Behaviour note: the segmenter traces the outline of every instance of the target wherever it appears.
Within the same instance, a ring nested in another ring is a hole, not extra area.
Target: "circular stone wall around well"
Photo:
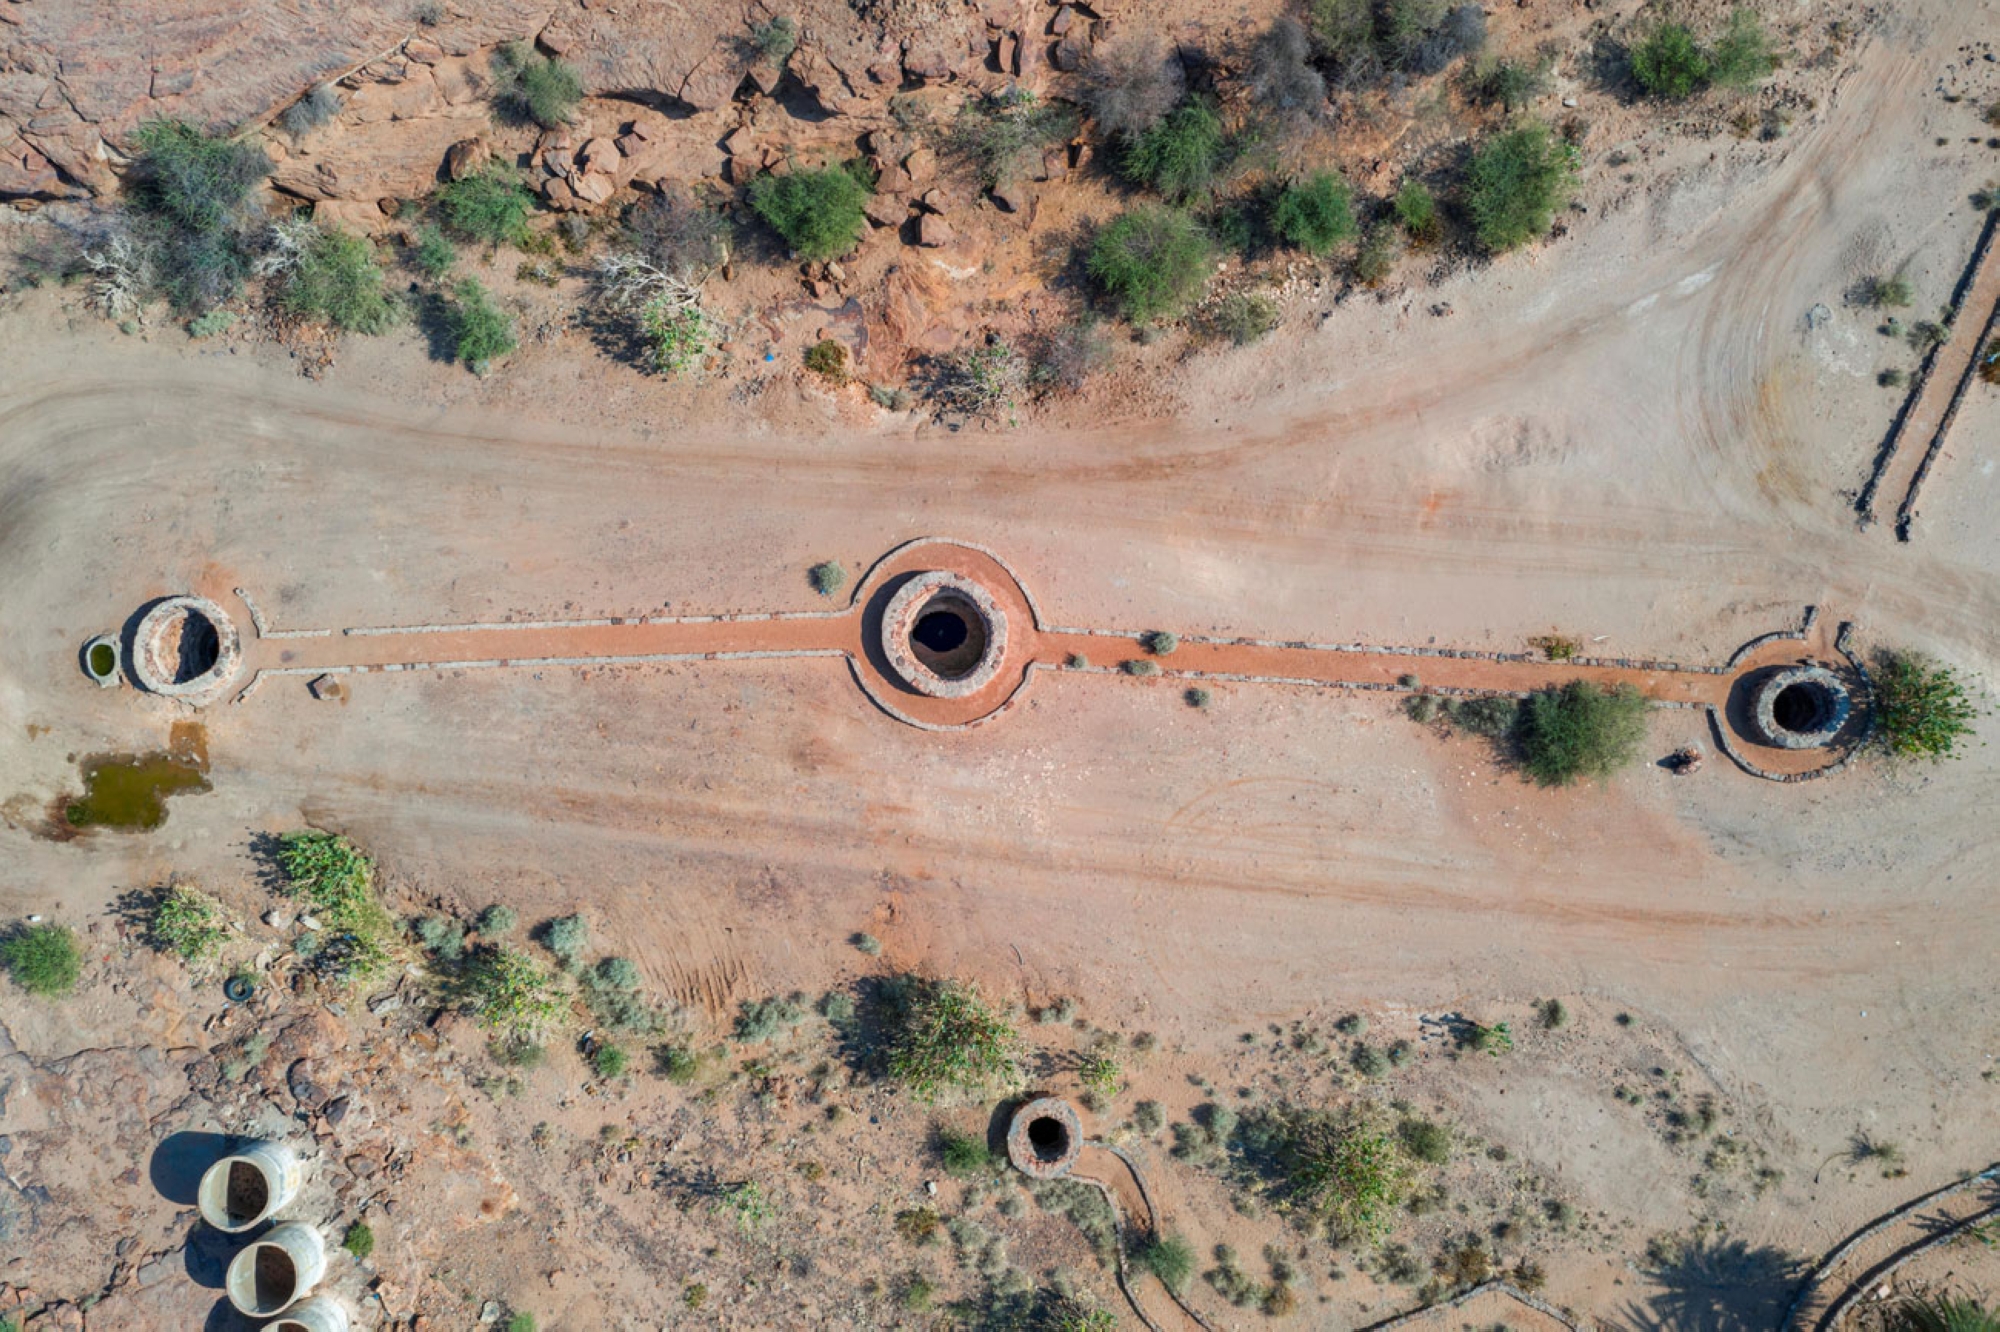
[[[1036,1179],[1052,1179],[1067,1175],[1082,1146],[1081,1126],[1075,1110],[1066,1100],[1054,1097],[1043,1097],[1028,1102],[1015,1111],[1009,1125],[1006,1145],[1010,1163],[1024,1174]]]
[[[1787,749],[1821,748],[1830,744],[1846,724],[1853,706],[1846,686],[1832,671],[1820,666],[1800,666],[1779,671],[1759,686],[1753,700],[1753,713],[1757,734],[1768,744]]]
[[[131,668],[135,680],[147,691],[199,705],[212,701],[235,675],[241,664],[241,646],[236,627],[220,606],[200,596],[179,596],[164,600],[147,613],[134,632]]]
[[[881,647],[895,674],[916,691],[937,698],[962,698],[977,692],[993,680],[1005,655],[1008,634],[1005,616],[984,588],[960,575],[941,570],[917,574],[894,595],[882,612]]]

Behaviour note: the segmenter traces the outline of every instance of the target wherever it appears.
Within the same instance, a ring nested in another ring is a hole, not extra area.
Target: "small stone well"
[[[1847,687],[1832,671],[1820,666],[1798,666],[1779,671],[1759,685],[1752,702],[1756,732],[1767,744],[1788,749],[1820,748],[1831,744],[1851,716],[1852,702]]]
[[[1037,1179],[1054,1179],[1067,1175],[1078,1156],[1083,1142],[1080,1121],[1074,1108],[1062,1098],[1044,1097],[1029,1101],[1016,1110],[1010,1122],[1006,1142],[1010,1163],[1024,1174]]]
[[[242,665],[239,634],[227,614],[215,602],[196,596],[179,596],[163,600],[146,614],[134,632],[132,671],[137,682],[150,692],[199,705],[214,701]]]
[[[993,680],[1006,653],[1007,620],[988,591],[969,579],[944,570],[918,574],[897,591],[883,611],[880,646],[896,675],[920,693],[939,698],[961,698],[975,693]]]
[[[120,683],[123,655],[116,634],[102,634],[93,638],[84,645],[82,660],[85,673],[102,688],[112,688]]]

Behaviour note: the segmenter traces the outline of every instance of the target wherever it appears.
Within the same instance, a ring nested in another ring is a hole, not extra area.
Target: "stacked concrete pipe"
[[[253,1317],[282,1316],[270,1326],[277,1332],[348,1332],[347,1311],[329,1296],[307,1296],[328,1270],[325,1242],[317,1230],[299,1221],[282,1221],[241,1250],[229,1264],[224,1282],[228,1300],[237,1310]],[[205,1170],[197,1191],[197,1208],[205,1222],[226,1234],[242,1234],[268,1222],[296,1199],[304,1183],[304,1166],[293,1148],[279,1141],[257,1140],[242,1144]]]
[[[305,1300],[288,1310],[273,1323],[267,1325],[263,1332],[349,1332],[349,1319],[345,1308],[328,1296],[318,1295]]]
[[[228,1266],[224,1287],[231,1303],[238,1311],[253,1317],[269,1317],[283,1312],[300,1301],[325,1274],[327,1265],[324,1241],[317,1230],[303,1222],[291,1221],[281,1223],[238,1253]]]
[[[267,1220],[292,1201],[303,1185],[303,1166],[293,1149],[280,1142],[259,1140],[243,1146],[211,1165],[203,1176],[198,1189],[198,1208],[203,1219],[217,1229],[230,1234],[242,1233]]]

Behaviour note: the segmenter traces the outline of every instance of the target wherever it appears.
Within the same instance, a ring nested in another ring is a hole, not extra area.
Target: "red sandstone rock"
[[[919,225],[919,243],[926,247],[939,247],[950,243],[954,238],[954,232],[948,221],[941,215],[926,212],[921,218]]]
[[[444,164],[447,177],[453,181],[461,180],[476,173],[491,160],[491,148],[481,139],[474,138],[458,141],[447,150]]]

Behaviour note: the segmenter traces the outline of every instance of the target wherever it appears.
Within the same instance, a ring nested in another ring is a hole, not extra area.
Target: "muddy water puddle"
[[[65,831],[100,828],[122,831],[151,831],[166,822],[168,797],[210,791],[205,730],[198,723],[176,723],[171,729],[168,750],[144,754],[104,754],[88,756],[78,762],[85,789],[82,797],[60,800],[60,823]]]

